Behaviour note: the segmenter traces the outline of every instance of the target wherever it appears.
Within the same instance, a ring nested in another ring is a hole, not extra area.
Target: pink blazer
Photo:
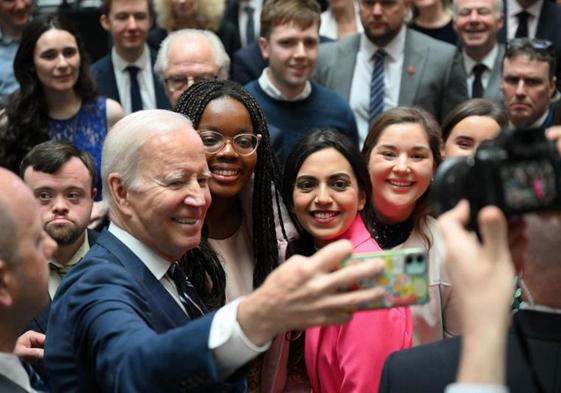
[[[306,329],[305,344],[305,360],[308,375],[313,393],[348,393],[377,392],[385,359],[391,352],[412,347],[412,317],[409,307],[357,312],[347,324]],[[381,249],[369,233],[359,214],[351,226],[340,238],[351,240],[355,252],[377,251]]]

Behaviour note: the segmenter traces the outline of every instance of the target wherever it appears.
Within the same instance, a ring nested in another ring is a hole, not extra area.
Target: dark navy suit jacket
[[[51,308],[51,300],[49,296],[49,302],[45,309],[43,310],[36,316],[33,319],[26,328],[26,330],[33,330],[41,333],[47,335],[47,326],[50,312]],[[38,361],[31,364],[31,366],[45,384],[48,385],[48,378],[43,361]],[[87,229],[88,233],[88,241],[90,248],[94,245],[99,235],[98,231]]]
[[[104,231],[81,263],[69,272],[59,289],[52,303],[45,349],[45,362],[52,389],[56,392],[72,393],[133,392],[167,393],[182,392],[242,392],[245,388],[245,381],[238,373],[225,382],[220,381],[213,354],[208,347],[209,332],[214,313],[191,321],[163,286],[129,248],[108,231]]]
[[[451,338],[440,342],[421,346],[408,350],[397,352],[389,356],[385,363],[379,393],[427,393],[444,392],[446,385],[455,381],[460,357],[461,343],[461,338]],[[561,392],[561,315],[557,314],[524,310],[520,310],[514,316],[528,342],[528,347],[533,359],[532,366],[536,373],[546,392]],[[507,385],[512,393],[539,393],[530,376],[529,366],[522,354],[521,347],[515,334],[512,330],[508,338],[507,363]]]
[[[100,59],[91,66],[92,73],[98,85],[99,93],[120,103],[121,101],[119,94],[112,60],[110,51],[110,53]],[[156,75],[153,72],[154,87],[157,109],[170,109],[171,107],[168,99],[165,93],[164,87]],[[150,54],[152,66],[154,65],[157,53],[150,49]]]

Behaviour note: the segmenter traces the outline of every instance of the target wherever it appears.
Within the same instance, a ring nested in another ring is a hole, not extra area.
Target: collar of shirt
[[[19,42],[19,40],[13,37],[4,34],[1,25],[0,28],[0,43],[7,46],[8,45]]]
[[[525,302],[521,302],[520,305],[520,309],[542,312],[557,314],[561,314],[561,309],[554,308],[542,305],[531,305]]]
[[[28,391],[31,392],[33,391],[31,387],[29,377],[21,362],[17,356],[11,353],[0,352],[0,374],[4,376],[19,386]]]
[[[464,51],[462,51],[464,66],[469,75],[473,75],[473,68],[478,64],[484,64],[487,68],[486,72],[490,71],[494,68],[495,62],[498,52],[498,46],[499,45],[495,44],[491,51],[485,56],[481,62],[477,62],[473,59]]]
[[[127,72],[126,69],[129,65],[134,65],[138,67],[143,70],[147,67],[150,62],[150,51],[147,45],[145,43],[143,52],[141,56],[134,62],[130,63],[124,60],[116,51],[115,47],[113,47],[111,55],[114,66],[123,73]]]
[[[383,48],[388,56],[390,61],[394,62],[398,60],[403,57],[404,49],[405,45],[406,31],[406,27],[402,26],[396,37]],[[360,46],[359,51],[364,52],[373,64],[373,57],[376,52],[380,48],[367,38],[366,34],[361,34],[360,41]]]
[[[527,129],[540,128],[546,119],[549,114],[549,108],[541,117],[532,124],[529,126],[525,128]],[[515,127],[513,123],[509,121],[509,125],[511,129],[517,129],[519,128]]]
[[[516,18],[516,16],[520,11],[525,10],[535,18],[539,17],[540,12],[542,8],[544,0],[538,0],[528,8],[524,8],[520,6],[520,4],[515,0],[511,0],[513,1],[508,1],[508,18]]]
[[[67,266],[70,266],[74,265],[80,261],[90,249],[88,236],[88,232],[86,229],[84,239],[80,247],[76,252],[71,258],[67,264]],[[48,261],[58,267],[63,268],[63,266],[57,261],[54,258]]]
[[[300,101],[305,99],[311,94],[312,90],[311,84],[309,80],[306,81],[303,91],[293,98],[290,99],[283,94],[271,81],[268,75],[268,71],[269,67],[266,67],[263,71],[261,75],[258,80],[259,85],[264,92],[270,97],[277,100],[284,101]]]
[[[148,269],[158,280],[162,280],[172,263],[158,255],[142,242],[124,230],[113,223],[109,225],[108,231],[115,236],[139,258]]]

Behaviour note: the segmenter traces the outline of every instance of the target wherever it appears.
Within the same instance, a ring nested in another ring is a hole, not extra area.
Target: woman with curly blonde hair
[[[222,41],[230,57],[234,49],[241,47],[234,28],[232,25],[221,23],[225,5],[225,0],[155,0],[155,8],[157,15],[157,23],[159,27],[150,32],[148,40],[149,44],[157,50],[165,37],[171,32],[186,28],[209,30],[216,33]]]

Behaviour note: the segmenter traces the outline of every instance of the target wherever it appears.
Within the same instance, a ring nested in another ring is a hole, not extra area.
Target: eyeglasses
[[[220,151],[225,147],[226,143],[230,143],[234,149],[239,155],[244,156],[252,154],[257,148],[261,139],[261,135],[258,135],[246,133],[236,135],[232,138],[223,136],[220,132],[212,131],[200,131],[199,134],[202,140],[206,152],[212,154],[218,153]]]
[[[542,39],[519,38],[515,38],[510,40],[507,44],[506,53],[505,57],[509,57],[512,56],[513,52],[533,50],[539,55],[545,55],[550,56],[554,58],[555,54],[552,42],[548,40]]]
[[[195,83],[203,81],[212,80],[216,80],[218,76],[216,75],[199,75],[195,76],[187,75],[172,75],[164,79],[165,84],[172,90],[175,91],[183,90],[187,87]]]
[[[364,8],[369,9],[373,8],[376,3],[379,3],[383,10],[384,9],[390,9],[394,7],[398,2],[400,0],[360,0],[360,5]]]

